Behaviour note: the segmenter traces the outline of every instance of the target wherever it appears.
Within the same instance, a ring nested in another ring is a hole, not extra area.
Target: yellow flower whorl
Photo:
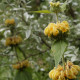
[[[65,75],[63,67],[60,65],[56,68],[55,68],[49,72],[49,77],[53,79],[54,80],[65,80]]]
[[[13,19],[7,19],[6,21],[5,19],[5,23],[7,26],[11,25],[15,25],[15,20]]]
[[[68,61],[67,62],[65,65],[65,69],[62,68],[64,67],[60,65],[56,68],[52,69],[49,73],[49,77],[54,80],[63,80],[72,79],[76,79],[76,77],[78,74],[80,70],[80,66],[76,65],[75,66],[72,62]]]
[[[30,66],[30,64],[28,60],[25,60],[21,62],[13,65],[11,66],[15,69],[17,69],[26,68]]]
[[[10,37],[6,38],[6,44],[5,42],[6,46],[14,45],[18,44],[22,42],[22,38],[19,36],[12,36],[14,37]]]
[[[15,24],[15,20],[13,19],[11,19],[10,22],[10,24],[14,25]]]
[[[55,23],[51,23],[45,28],[44,33],[46,36],[47,34],[49,38],[51,35],[57,36],[59,32],[57,29],[57,25]]]
[[[61,12],[61,6],[59,1],[57,2],[52,3],[54,2],[50,2],[50,11],[53,12],[57,13]]]
[[[68,32],[69,30],[69,25],[67,21],[64,21],[60,22],[55,23],[57,24],[53,23],[50,23],[44,30],[44,34],[49,37],[54,36],[54,37],[58,35],[59,34],[61,34],[61,35]],[[61,33],[61,32],[62,32],[63,33]]]
[[[50,2],[50,6],[56,7],[60,5],[60,2],[59,1],[54,3],[52,2]]]
[[[72,62],[68,61],[67,62],[65,69],[66,67],[65,72],[65,74],[68,79],[75,79],[78,74],[80,70],[80,66],[76,65],[75,66]]]

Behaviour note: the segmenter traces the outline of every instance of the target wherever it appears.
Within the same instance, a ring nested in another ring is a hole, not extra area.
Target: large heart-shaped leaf
[[[54,56],[55,64],[56,67],[59,63],[62,57],[63,53],[64,53],[67,46],[67,42],[63,40],[59,40],[61,41],[55,41],[52,46],[51,49],[52,52],[51,55]]]

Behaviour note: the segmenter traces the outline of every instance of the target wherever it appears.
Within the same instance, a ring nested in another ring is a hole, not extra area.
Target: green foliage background
[[[0,0],[0,80],[13,80],[14,76],[15,76],[16,70],[15,71],[12,67],[12,64],[16,63],[17,60],[16,57],[10,47],[6,47],[5,44],[5,40],[10,34],[10,32],[8,28],[6,28],[4,23],[6,19],[10,18],[14,18],[16,21],[16,29],[15,33],[19,35],[23,38],[23,41],[21,45],[20,46],[22,49],[26,54],[27,58],[30,62],[32,66],[33,70],[34,68],[33,75],[33,79],[36,80],[50,80],[48,76],[48,72],[54,67],[54,59],[50,54],[52,40],[44,35],[43,31],[46,26],[51,22],[56,22],[56,17],[54,13],[46,14],[41,13],[35,14],[37,13],[31,13],[31,11],[45,10],[49,10],[50,6],[49,5],[49,1],[51,0]],[[61,21],[66,20],[69,22],[71,31],[69,36],[67,39],[69,43],[67,52],[65,52],[65,60],[70,60],[76,64],[80,65],[80,14],[80,0],[67,0],[68,2],[66,9],[63,13],[59,13],[59,20]],[[20,58],[20,60],[23,60],[24,58],[19,50],[16,51],[18,51],[18,55]],[[65,2],[65,0],[55,0],[58,1]],[[61,61],[60,63],[62,63]]]

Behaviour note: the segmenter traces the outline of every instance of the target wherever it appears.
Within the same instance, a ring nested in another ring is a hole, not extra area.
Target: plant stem
[[[56,11],[56,22],[58,22],[58,13]]]
[[[26,59],[27,57],[24,51],[18,46],[18,48],[22,53],[24,58]]]
[[[64,52],[62,56],[62,60],[64,71],[65,69],[65,63],[64,56]]]
[[[18,53],[17,55],[16,47],[14,47],[15,52],[16,56],[16,57],[19,63]]]

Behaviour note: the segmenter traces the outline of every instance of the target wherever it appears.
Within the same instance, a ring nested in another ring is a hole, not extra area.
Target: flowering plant
[[[69,29],[69,23],[67,21],[64,21],[60,22],[55,23],[57,24],[53,23],[50,23],[44,30],[44,34],[49,37],[53,36],[54,38],[57,37],[57,38],[63,36],[63,37],[66,36],[69,31],[70,27]]]
[[[74,65],[71,61],[67,61],[67,63],[66,63],[64,58],[64,54],[67,49],[67,47],[68,43],[66,39],[70,30],[69,23],[66,21],[61,21],[63,22],[58,21],[58,13],[61,11],[57,10],[60,8],[60,3],[58,2],[52,3],[54,2],[50,2],[51,11],[54,11],[56,14],[57,19],[56,23],[49,23],[49,24],[44,30],[44,34],[50,38],[53,38],[54,39],[54,43],[52,45],[51,49],[52,53],[51,51],[51,56],[53,56],[55,61],[55,66],[49,73],[49,77],[53,80],[79,80],[80,78],[76,77],[79,75],[80,70],[80,66],[76,65]],[[59,64],[60,61],[62,61],[62,66],[60,65]]]
[[[5,43],[6,46],[9,47],[7,46],[11,47],[11,51],[14,51],[16,57],[18,61],[16,63],[12,64],[13,69],[17,70],[16,76],[15,76],[14,80],[32,80],[32,70],[30,66],[30,64],[28,60],[25,60],[27,59],[26,55],[22,49],[21,49],[19,45],[22,41],[22,37],[18,35],[15,33],[16,29],[16,24],[15,19],[9,19],[5,20],[5,25],[8,29],[9,27],[9,29],[11,33],[11,35],[10,36],[6,38]],[[21,53],[25,59],[23,61],[21,61],[19,55],[20,55],[19,52],[21,52]]]

